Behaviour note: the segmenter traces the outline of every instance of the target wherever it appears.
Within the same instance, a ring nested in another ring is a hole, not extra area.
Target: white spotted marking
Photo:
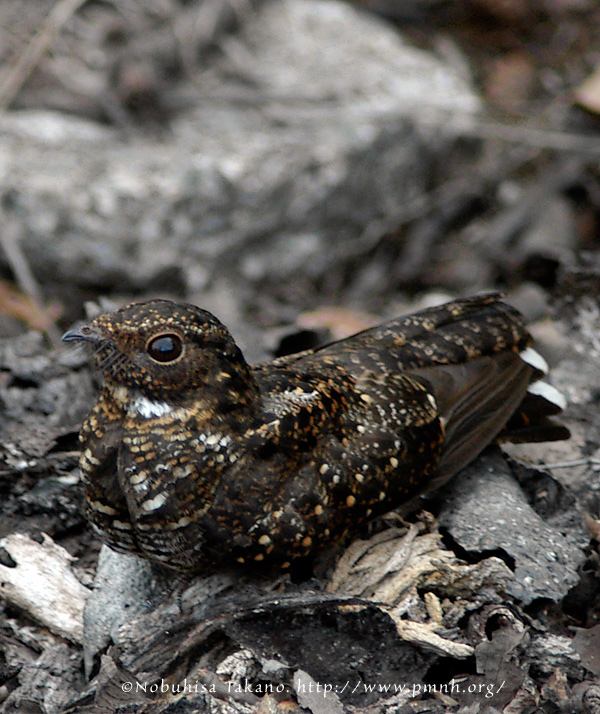
[[[335,473],[332,479],[332,480],[334,484],[339,484],[340,482],[340,475]]]
[[[143,470],[133,474],[129,478],[130,483],[135,486],[143,483],[147,480],[148,476],[147,472]]]
[[[295,388],[297,389],[291,390],[283,390],[283,396],[290,399],[295,402],[305,403],[309,403],[313,401],[319,397],[319,393],[315,390],[309,392],[305,391],[300,387]]]
[[[100,464],[100,460],[96,458],[92,455],[92,453],[91,449],[87,448],[84,452],[84,456],[87,461],[91,464],[97,466]]]
[[[112,387],[112,393],[116,401],[121,403],[125,403],[128,401],[129,395],[128,391],[126,387],[121,385],[122,386]]]
[[[355,474],[355,478],[359,483],[363,483],[365,478],[363,474],[359,473],[357,473]]]
[[[111,524],[114,528],[119,530],[128,531],[132,530],[132,526],[131,523],[121,521],[114,519]],[[101,532],[99,528],[99,532]]]
[[[141,508],[143,511],[150,512],[158,509],[166,503],[168,499],[168,495],[165,491],[159,493],[152,498],[145,501],[141,504]]]
[[[171,471],[172,476],[176,479],[186,478],[192,474],[194,470],[192,464],[187,464],[183,466],[175,466]]]
[[[397,468],[399,463],[398,459],[395,457],[391,457],[390,459],[390,463],[393,468]]]
[[[185,527],[192,523],[192,519],[187,516],[183,516],[177,522],[170,523],[166,525],[167,530],[174,530]]]
[[[215,452],[227,449],[231,442],[231,438],[227,435],[218,433],[212,433],[208,434],[201,432],[198,437],[200,444],[199,451],[207,450]]]
[[[90,503],[94,510],[108,515],[116,515],[118,511],[110,506],[98,501],[94,501]]]

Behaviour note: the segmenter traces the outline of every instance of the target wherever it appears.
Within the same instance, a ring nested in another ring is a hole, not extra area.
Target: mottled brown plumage
[[[191,305],[156,300],[130,305],[66,333],[65,341],[85,341],[104,378],[104,389],[81,431],[81,469],[88,518],[101,538],[115,549],[132,551],[176,569],[225,567],[238,563],[287,567],[297,557],[310,555],[370,519],[441,483],[470,461],[503,430],[528,440],[565,438],[569,432],[546,417],[560,411],[558,394],[539,382],[544,362],[528,347],[531,340],[517,311],[499,301],[497,294],[461,300],[392,321],[339,342],[250,368],[225,327],[209,313]]]

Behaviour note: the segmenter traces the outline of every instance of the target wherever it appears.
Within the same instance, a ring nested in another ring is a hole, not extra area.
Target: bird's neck
[[[199,426],[210,425],[235,432],[243,430],[259,411],[261,404],[260,392],[254,377],[248,365],[244,364],[216,370],[206,376],[206,383],[195,389],[163,389],[128,386],[106,379],[104,385],[104,397],[112,402],[130,418],[136,420],[150,420],[177,421],[183,424],[192,420]]]

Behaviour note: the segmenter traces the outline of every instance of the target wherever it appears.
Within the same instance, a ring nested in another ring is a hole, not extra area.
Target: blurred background
[[[91,588],[100,546],[83,517],[78,468],[80,426],[99,387],[83,352],[56,349],[62,331],[92,311],[154,296],[186,300],[211,311],[229,327],[250,362],[301,350],[413,309],[480,291],[501,290],[526,316],[539,348],[553,366],[549,379],[567,398],[568,442],[520,447],[481,459],[428,503],[409,536],[426,547],[430,563],[411,570],[402,558],[390,558],[406,585],[398,586],[397,613],[431,629],[437,639],[431,649],[398,644],[396,625],[385,640],[375,612],[361,615],[364,627],[314,607],[305,647],[298,647],[293,621],[266,619],[251,636],[228,632],[229,646],[258,646],[266,632],[278,634],[263,672],[259,657],[237,671],[293,685],[289,671],[273,675],[273,653],[290,652],[299,668],[347,681],[342,651],[367,681],[403,676],[409,681],[446,682],[459,673],[476,686],[495,682],[504,688],[493,712],[600,712],[600,409],[600,6],[590,0],[0,0],[0,712],[60,711],[83,691],[83,705],[69,712],[113,712],[122,693],[116,661],[139,660],[138,643],[148,642],[147,620],[114,661],[107,655],[94,709],[83,672],[81,641],[101,652],[107,641],[52,630],[37,609],[49,575],[64,583],[47,554],[59,544],[61,564]],[[43,588],[11,587],[28,559],[17,547],[35,543]],[[157,608],[155,665],[180,657]],[[457,710],[458,700],[429,697],[393,711],[438,714]],[[176,711],[250,712],[249,704],[214,699],[202,709],[190,700]],[[440,634],[478,646],[471,656],[440,648]],[[131,577],[120,568],[106,582],[108,604]],[[219,673],[224,654],[218,641],[208,665],[202,647],[202,666]],[[468,712],[493,711],[482,693],[476,706],[467,698]],[[390,556],[383,554],[382,584],[389,587]],[[289,711],[266,700],[251,711]],[[360,565],[355,594],[363,593],[366,566]],[[359,709],[369,714],[392,711],[382,698],[381,708]],[[321,705],[312,714],[332,714],[343,709]],[[132,594],[146,607],[151,600],[134,588]]]
[[[108,299],[111,305],[154,295],[188,300],[214,312],[232,330],[251,360],[300,349],[359,329],[376,320],[443,299],[489,289],[502,289],[531,321],[544,317],[549,296],[596,291],[599,207],[600,9],[594,0],[364,0],[124,0],[120,3],[76,0],[0,1],[0,237],[0,337],[42,328],[53,342],[64,328],[83,315],[86,300]]]

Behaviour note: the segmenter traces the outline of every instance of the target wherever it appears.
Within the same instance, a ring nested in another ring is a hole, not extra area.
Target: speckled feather
[[[289,566],[295,558],[309,555],[343,537],[362,522],[386,512],[446,480],[491,442],[526,401],[528,385],[542,376],[540,370],[518,356],[532,342],[517,311],[499,301],[497,294],[461,300],[397,319],[339,342],[250,368],[225,327],[209,313],[189,305],[160,300],[130,305],[68,332],[64,339],[85,341],[105,379],[101,396],[81,429],[81,471],[88,517],[98,535],[113,548],[134,552],[177,569],[205,569],[240,564]],[[569,432],[546,418],[561,409],[543,398],[535,404],[539,414],[520,414],[533,439],[565,438]],[[173,360],[158,361],[152,357],[152,345],[172,347]]]

